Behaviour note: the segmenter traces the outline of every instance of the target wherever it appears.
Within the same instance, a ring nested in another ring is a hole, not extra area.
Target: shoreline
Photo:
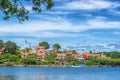
[[[109,68],[120,67],[120,66],[83,66],[85,67],[81,66],[67,65],[60,65],[62,66],[58,65],[52,65],[54,66],[46,65],[0,65],[0,67],[63,67],[64,69],[64,67],[77,68]]]

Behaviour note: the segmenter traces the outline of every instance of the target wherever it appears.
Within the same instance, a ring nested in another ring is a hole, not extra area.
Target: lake
[[[0,80],[120,80],[120,68],[80,68],[64,67],[0,67]]]

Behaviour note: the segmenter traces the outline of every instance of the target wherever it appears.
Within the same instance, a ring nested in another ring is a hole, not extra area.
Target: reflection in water
[[[7,76],[0,76],[0,80],[17,80],[17,77],[15,76],[9,75],[5,75]]]
[[[61,68],[53,67],[55,68],[49,67],[46,68],[42,67],[0,67],[0,80],[120,80],[120,75],[119,77],[120,73],[119,75],[120,71],[120,68]]]
[[[39,75],[35,76],[19,76],[11,75],[7,75],[5,76],[0,76],[0,80],[67,80],[69,79],[64,77],[66,76],[61,75],[59,76],[39,76],[41,75],[37,76]],[[73,80],[72,78],[68,80]],[[73,79],[75,80],[77,79]],[[69,77],[70,77],[70,76],[69,75]]]

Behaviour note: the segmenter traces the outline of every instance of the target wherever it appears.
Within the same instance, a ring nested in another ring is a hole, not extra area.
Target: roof
[[[3,51],[1,52],[5,51],[5,47],[4,47],[0,49],[0,51]]]
[[[62,57],[66,56],[66,53],[60,53],[56,55],[59,57],[61,57],[64,56]]]
[[[101,54],[92,54],[93,57],[97,57],[101,56]]]
[[[91,53],[87,52],[82,54],[84,57],[84,55],[87,56],[91,56]]]
[[[51,50],[52,53],[54,53],[58,52],[58,50]]]
[[[73,50],[68,50],[67,52],[68,54],[72,54],[73,52]]]
[[[22,51],[21,50],[20,54],[26,56],[30,53]]]
[[[43,54],[44,53],[40,52],[36,54],[38,56],[42,56]]]
[[[73,50],[69,50],[66,52],[73,52]]]
[[[35,49],[45,49],[45,47],[43,46],[36,46]]]
[[[74,54],[71,55],[75,57],[81,56],[79,53],[76,53]]]

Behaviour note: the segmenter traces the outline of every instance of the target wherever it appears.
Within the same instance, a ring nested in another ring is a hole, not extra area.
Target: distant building
[[[84,53],[83,52],[82,56],[84,59],[91,58],[91,57],[102,58],[109,58],[105,55],[96,53],[92,54],[88,52]]]
[[[6,48],[4,47],[2,48],[0,48],[0,54],[3,54],[4,53]]]
[[[56,50],[52,50],[49,52],[54,53],[58,53],[60,51]]]
[[[21,51],[20,52],[22,58],[27,57],[30,53],[29,52]]]
[[[95,53],[95,54],[90,55],[93,57],[102,58],[107,58],[106,55],[100,54]]]
[[[41,46],[37,46],[35,47],[37,59],[42,59],[46,57],[46,56],[49,52],[50,51],[44,48],[46,47]]]
[[[83,53],[82,56],[84,59],[90,58],[91,57],[91,53],[87,52],[85,53]]]
[[[73,56],[73,57],[80,60],[84,60],[84,59],[80,53],[76,53],[71,55]]]
[[[58,53],[57,55],[57,59],[65,59],[66,57],[66,53]]]
[[[67,54],[73,54],[73,50],[69,50],[68,49]]]

